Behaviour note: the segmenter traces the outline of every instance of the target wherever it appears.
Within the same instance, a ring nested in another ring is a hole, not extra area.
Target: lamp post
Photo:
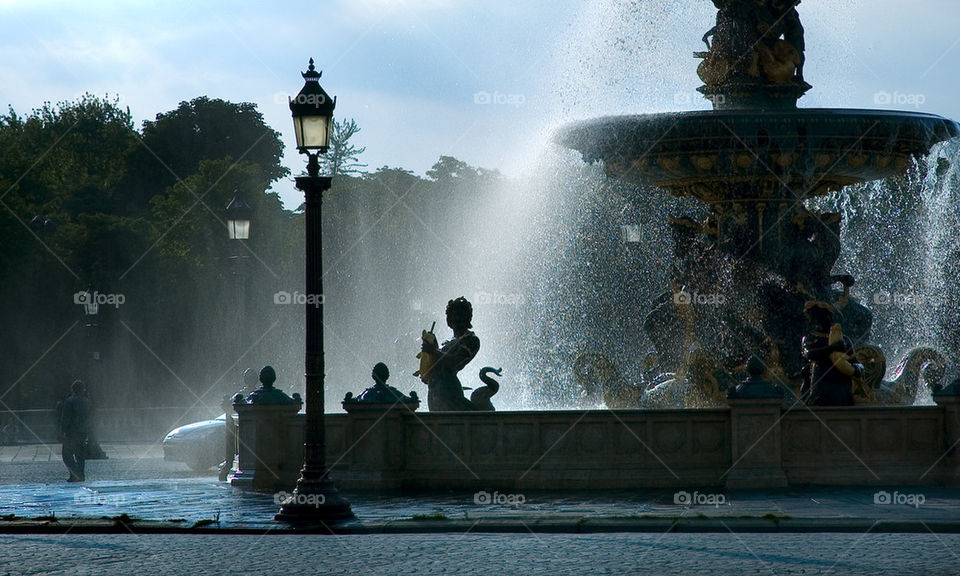
[[[229,238],[235,240],[246,240],[249,238],[250,222],[252,211],[251,207],[245,202],[239,193],[235,191],[235,195],[226,208],[227,218],[227,225]]]
[[[88,330],[88,342],[89,350],[86,371],[84,378],[87,382],[88,387],[93,383],[99,383],[97,378],[99,374],[98,366],[101,359],[101,355],[99,349],[99,325],[97,321],[99,313],[99,303],[97,299],[98,295],[97,291],[88,288],[80,302],[84,312],[85,322],[85,326]]]
[[[239,361],[244,352],[246,329],[245,317],[246,303],[246,257],[243,253],[242,243],[249,239],[252,210],[236,189],[233,197],[226,207],[226,221],[229,239],[234,241],[234,254],[231,258],[234,262],[233,274],[236,282],[235,347]],[[227,383],[227,392],[223,397],[223,406],[226,416],[224,455],[224,461],[219,471],[218,477],[220,481],[226,481],[231,471],[236,453],[236,427],[234,422],[231,396],[236,390],[230,391],[231,383]]]
[[[327,152],[335,102],[318,83],[322,74],[315,70],[313,59],[310,58],[308,71],[302,74],[305,84],[297,96],[290,100],[298,151],[308,155],[307,175],[296,177],[296,187],[305,194],[304,215],[305,221],[306,303],[305,373],[306,415],[304,451],[304,463],[293,494],[283,503],[275,519],[293,523],[324,523],[353,518],[349,502],[340,496],[329,476],[325,455],[323,324],[322,251],[322,224],[321,215],[322,193],[330,188],[333,178],[319,175],[318,155]]]
[[[229,238],[234,241],[234,254],[231,258],[235,263],[233,272],[237,285],[235,332],[237,353],[241,355],[244,351],[245,337],[246,279],[245,264],[247,259],[243,252],[243,242],[249,239],[251,225],[252,209],[244,200],[239,192],[235,191],[234,196],[226,208],[226,220]]]

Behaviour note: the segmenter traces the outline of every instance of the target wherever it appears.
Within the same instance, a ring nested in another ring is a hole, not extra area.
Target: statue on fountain
[[[863,376],[864,368],[855,355],[852,341],[843,335],[841,325],[834,323],[834,314],[830,305],[820,301],[811,301],[804,306],[804,313],[814,327],[813,331],[803,337],[802,346],[804,358],[810,363],[803,369],[804,381],[801,394],[808,404],[816,406],[847,406],[854,405],[853,390],[854,379]]]
[[[698,74],[705,84],[700,90],[718,107],[738,107],[745,104],[779,107],[795,107],[796,100],[811,87],[802,79],[805,54],[804,30],[796,7],[801,0],[712,0],[718,10],[716,25],[702,37],[708,51],[695,53],[704,60],[698,68]]]
[[[453,331],[453,338],[439,346],[433,332],[424,331],[422,337],[422,349],[418,357],[421,361],[420,368],[414,375],[419,377],[428,387],[427,403],[429,411],[458,411],[495,410],[490,399],[499,391],[499,383],[488,376],[489,372],[500,376],[502,370],[484,366],[480,373],[480,378],[486,385],[475,389],[469,400],[463,394],[464,389],[457,375],[463,368],[473,360],[480,348],[480,340],[472,331],[472,304],[462,296],[449,301],[446,310],[446,323]]]

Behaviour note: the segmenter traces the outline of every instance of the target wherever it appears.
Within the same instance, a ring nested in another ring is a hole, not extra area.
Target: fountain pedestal
[[[408,397],[395,388],[386,384],[389,372],[384,364],[378,364],[373,373],[375,384],[356,397],[349,392],[341,404],[349,416],[346,434],[356,440],[350,452],[344,455],[352,468],[363,470],[358,481],[380,486],[386,489],[401,489],[403,485],[403,474],[405,470],[405,428],[403,416],[413,414],[421,404],[413,391]]]
[[[296,418],[302,404],[279,404],[271,405],[238,403],[233,406],[238,415],[238,458],[237,471],[230,479],[230,485],[264,491],[291,490],[296,483],[302,462],[303,438],[303,420]]]
[[[731,489],[747,489],[784,487],[788,485],[788,480],[783,470],[781,451],[781,430],[780,426],[782,397],[776,398],[760,398],[728,399],[731,411],[731,424],[732,430],[731,445],[732,467],[726,475],[726,488]]]
[[[944,445],[946,465],[946,470],[944,474],[946,483],[955,486],[960,480],[960,429],[960,378],[944,389],[934,394],[934,399],[937,405],[944,408]]]
[[[726,487],[732,489],[748,489],[768,487],[784,487],[788,485],[788,480],[783,470],[781,430],[783,394],[777,386],[761,377],[766,367],[758,357],[752,357],[746,365],[750,376],[729,391],[727,400],[731,410],[731,447],[732,465],[726,476]]]

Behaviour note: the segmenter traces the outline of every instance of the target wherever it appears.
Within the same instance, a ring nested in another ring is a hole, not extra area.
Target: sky
[[[118,99],[132,111],[137,125],[200,95],[237,102],[253,102],[287,145],[284,162],[294,176],[302,172],[306,161],[295,153],[287,96],[298,93],[309,57],[323,73],[321,85],[337,99],[336,117],[356,120],[361,129],[354,141],[367,149],[361,159],[371,170],[387,165],[424,173],[443,155],[519,177],[547,147],[551,131],[572,120],[606,115],[708,108],[694,88],[700,85],[692,52],[702,50],[700,38],[712,25],[716,10],[709,0],[325,0],[274,3],[212,0],[129,1],[0,0],[0,102],[23,114],[47,101],[72,100],[86,92]],[[815,87],[800,103],[801,107],[847,107],[916,110],[960,119],[960,0],[804,0],[799,9],[806,29],[807,56],[806,79]],[[301,201],[290,179],[273,186],[290,209]]]

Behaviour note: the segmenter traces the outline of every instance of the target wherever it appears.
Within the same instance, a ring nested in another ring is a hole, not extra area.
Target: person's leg
[[[75,460],[73,450],[73,443],[68,439],[64,439],[62,443],[62,459],[69,472],[69,477],[68,481],[74,481],[76,476],[75,471]]]
[[[87,443],[84,441],[79,441],[76,451],[76,470],[79,481],[85,481],[85,463],[87,447]]]
[[[80,443],[73,439],[68,438],[63,441],[62,450],[62,458],[70,474],[69,480],[74,482],[83,480],[83,474],[82,465],[80,459]]]

